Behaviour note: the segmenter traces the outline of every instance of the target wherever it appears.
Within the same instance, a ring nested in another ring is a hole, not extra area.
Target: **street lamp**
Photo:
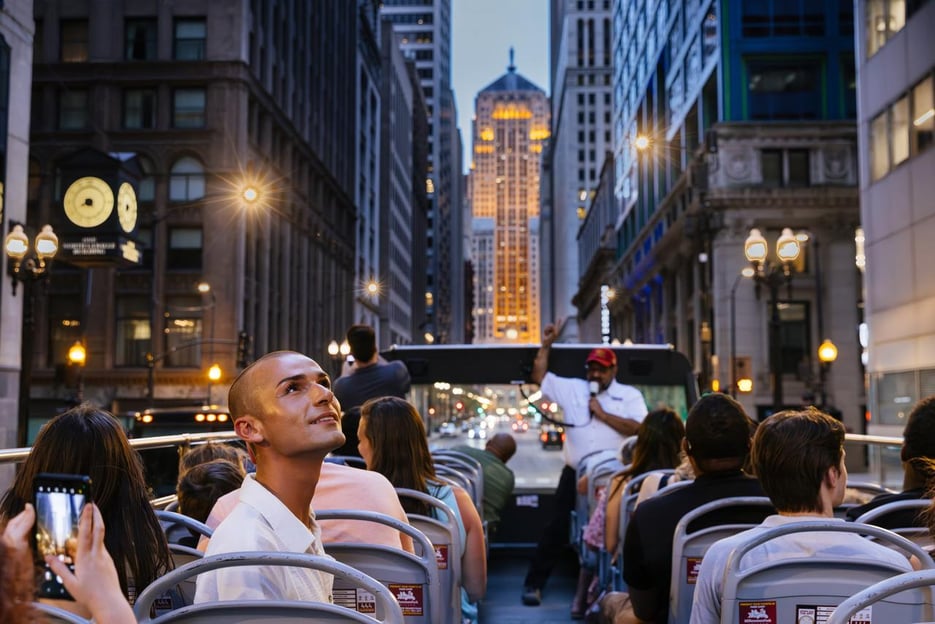
[[[785,284],[791,289],[791,265],[801,254],[801,244],[790,228],[784,228],[776,241],[775,252],[779,262],[774,262],[768,259],[769,244],[758,228],[753,228],[744,244],[744,252],[754,271],[753,277],[757,285],[756,294],[759,299],[760,286],[764,285],[769,288],[771,312],[769,340],[770,362],[773,396],[773,413],[782,409],[783,402],[780,322],[779,309],[779,287]]]
[[[34,239],[31,251],[29,238],[25,232],[23,224],[10,220],[10,230],[4,240],[4,249],[8,259],[8,271],[12,281],[12,293],[15,297],[18,282],[24,282],[23,325],[20,358],[20,369],[17,427],[17,445],[23,447],[27,445],[29,413],[28,406],[30,393],[32,366],[32,339],[35,321],[34,314],[35,300],[33,283],[47,278],[50,272],[51,262],[59,248],[59,242],[50,225],[44,225]]]
[[[74,344],[68,349],[67,358],[70,365],[77,367],[76,392],[76,402],[80,404],[83,400],[83,369],[86,363],[86,349],[80,340],[76,340]]]
[[[836,360],[838,353],[838,349],[830,339],[826,338],[821,344],[818,349],[818,356],[820,364],[819,371],[821,407],[822,411],[826,409],[827,401],[826,382],[827,372],[831,364]]]
[[[9,272],[12,279],[12,293],[15,297],[18,282],[27,282],[42,279],[48,276],[51,262],[58,250],[59,241],[50,225],[44,225],[34,239],[33,253],[30,253],[29,238],[25,232],[22,224],[10,221],[10,230],[5,239],[4,247],[10,261]]]

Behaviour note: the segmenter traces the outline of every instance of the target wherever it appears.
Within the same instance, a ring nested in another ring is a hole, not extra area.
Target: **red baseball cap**
[[[617,365],[617,361],[615,353],[611,349],[605,348],[596,348],[590,352],[586,360],[586,364],[591,362],[595,362],[604,367],[610,368]]]

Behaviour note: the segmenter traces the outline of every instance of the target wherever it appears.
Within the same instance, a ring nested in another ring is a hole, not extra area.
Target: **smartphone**
[[[35,547],[40,559],[44,561],[47,555],[57,557],[74,570],[74,557],[77,546],[79,518],[86,503],[90,501],[91,487],[91,478],[83,475],[41,473],[34,478],[33,488],[36,516]],[[72,600],[62,582],[62,579],[43,563],[43,569],[38,588],[38,597]]]

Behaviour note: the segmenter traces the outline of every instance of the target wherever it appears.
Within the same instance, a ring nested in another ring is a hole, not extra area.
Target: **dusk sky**
[[[471,122],[474,110],[474,100],[478,91],[506,72],[509,61],[509,47],[514,46],[516,71],[550,94],[549,67],[548,3],[544,0],[452,0],[452,80],[456,99],[458,122],[464,144],[464,171],[469,170],[471,149]]]

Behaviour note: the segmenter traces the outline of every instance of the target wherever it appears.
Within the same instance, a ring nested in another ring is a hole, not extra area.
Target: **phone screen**
[[[90,490],[90,478],[85,476],[40,474],[36,478],[34,486],[36,517],[36,527],[35,538],[37,551],[43,560],[48,554],[63,561],[73,570],[78,534],[78,523],[82,511],[89,498]],[[45,564],[39,587],[39,597],[71,599],[60,578]]]

